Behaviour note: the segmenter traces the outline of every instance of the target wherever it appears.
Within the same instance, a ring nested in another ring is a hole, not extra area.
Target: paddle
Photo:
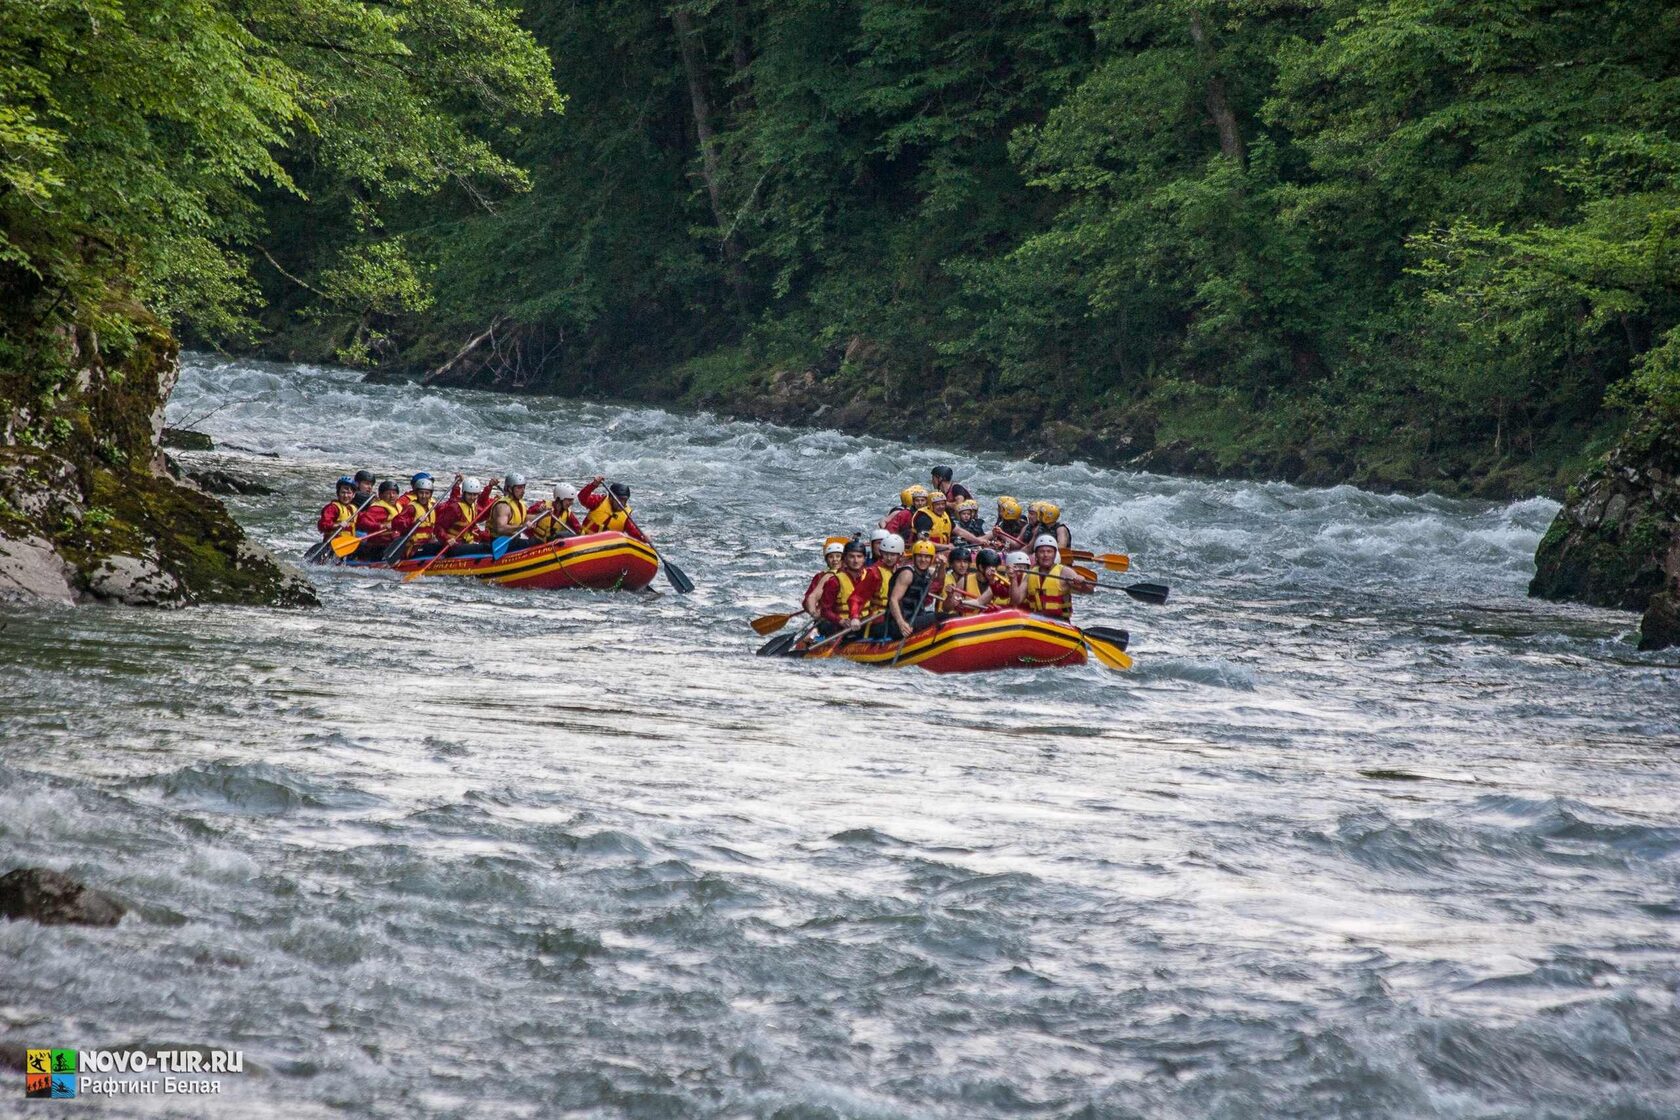
[[[432,522],[438,507],[434,504],[427,508],[422,516],[417,517],[414,525],[396,542],[381,555],[381,562],[390,563],[398,556],[403,548],[419,529]]]
[[[1094,553],[1088,550],[1070,549],[1061,549],[1061,556],[1063,560],[1094,562],[1113,572],[1122,573],[1129,570],[1130,562],[1129,555],[1113,553]]]
[[[447,554],[448,550],[459,541],[490,512],[491,506],[483,510],[469,521],[446,543],[420,567],[404,575],[403,582],[409,582],[424,574],[437,560]]]
[[[844,629],[816,643],[802,651],[802,656],[808,657],[842,639],[859,634],[869,626],[885,618],[885,612],[859,620],[860,624],[856,629]]]
[[[815,626],[815,622],[811,625],[789,634],[784,634],[776,636],[756,651],[758,656],[780,656],[788,654],[801,638],[809,634]]]
[[[1100,663],[1114,670],[1122,670],[1130,668],[1133,664],[1132,659],[1126,654],[1127,634],[1123,631],[1113,631],[1106,628],[1092,627],[1081,631],[1084,644]],[[1114,640],[1116,635],[1120,640]]]
[[[322,553],[331,547],[335,555],[341,558],[354,550],[361,543],[359,538],[355,536],[353,529],[356,516],[374,499],[375,495],[370,493],[357,507],[350,520],[351,532],[347,534],[338,534],[321,542],[307,550],[302,558],[305,563],[312,563],[319,559]],[[340,551],[339,541],[350,541],[348,548]],[[342,528],[344,523],[340,522],[338,527]]]
[[[1152,583],[1140,583],[1129,585],[1120,585],[1096,582],[1092,581],[1098,587],[1123,591],[1134,599],[1153,605],[1161,605],[1166,603],[1170,590],[1167,585]]]
[[[754,631],[763,637],[783,628],[795,617],[805,612],[801,610],[782,614],[774,614],[757,617],[751,620],[749,624]]]
[[[529,521],[516,532],[510,535],[496,538],[491,544],[491,555],[493,559],[500,560],[510,548],[512,542],[523,536],[539,522],[552,516],[555,510],[551,507]]]

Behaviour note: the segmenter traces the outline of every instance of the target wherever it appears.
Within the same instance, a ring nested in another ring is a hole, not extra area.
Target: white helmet
[[[889,533],[881,540],[881,551],[885,554],[903,554],[905,545],[903,538],[897,533]]]
[[[824,549],[824,556],[832,555],[843,554],[845,547],[844,542],[833,542],[827,544]]]
[[[463,494],[478,494],[482,492],[483,488],[483,483],[477,477],[465,477],[461,483],[461,489]]]
[[[881,542],[885,540],[889,535],[888,531],[883,528],[877,528],[872,530],[869,538],[871,543]]]
[[[1019,566],[1029,566],[1031,562],[1029,556],[1024,552],[1016,550],[1011,552],[1006,556],[1005,561],[1007,565],[1012,567]]]
[[[1047,547],[1059,549],[1059,543],[1056,538],[1048,534],[1041,534],[1033,541],[1033,547],[1035,551],[1039,548]]]
[[[554,490],[554,498],[556,501],[573,500],[577,499],[578,495],[576,488],[569,484],[565,483],[559,483]]]

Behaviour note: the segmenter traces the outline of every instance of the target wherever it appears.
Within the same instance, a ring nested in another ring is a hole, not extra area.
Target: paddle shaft
[[[439,559],[447,554],[449,548],[453,547],[458,542],[489,514],[492,505],[476,515],[441,548],[419,568],[405,575],[403,582],[408,582],[422,575]]]

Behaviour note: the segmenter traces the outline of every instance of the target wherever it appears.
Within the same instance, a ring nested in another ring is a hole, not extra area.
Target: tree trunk
[[[711,103],[708,91],[702,43],[690,13],[678,6],[671,13],[689,90],[696,134],[701,155],[702,175],[718,232],[720,247],[727,264],[730,285],[738,297],[745,297],[746,286],[738,249],[732,234],[733,224],[725,211]]]
[[[1220,149],[1224,156],[1246,167],[1246,151],[1236,117],[1230,105],[1224,81],[1218,72],[1215,54],[1207,39],[1200,13],[1191,11],[1189,28],[1190,36],[1209,71],[1206,88],[1206,105],[1218,133]]]

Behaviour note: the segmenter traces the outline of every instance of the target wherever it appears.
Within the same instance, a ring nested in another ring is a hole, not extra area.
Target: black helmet
[[[365,482],[372,483],[376,480],[376,476],[369,470],[358,470],[354,476],[354,482],[358,484]]]
[[[1000,565],[1002,561],[1000,554],[995,550],[990,548],[981,548],[977,555],[977,564],[983,567],[994,567]]]
[[[378,491],[380,495],[390,492],[398,492],[402,489],[396,481],[387,479],[379,484]]]
[[[855,537],[846,543],[843,549],[843,554],[857,554],[867,556],[869,551],[867,546],[859,539]]]
[[[963,546],[956,546],[950,550],[948,559],[952,562],[963,561],[972,561],[974,557],[970,549]]]
[[[609,485],[609,492],[621,502],[628,501],[631,492],[629,486],[618,482],[614,482]]]
[[[951,481],[953,477],[953,469],[947,465],[940,465],[932,468],[931,474],[933,478],[943,481]]]

